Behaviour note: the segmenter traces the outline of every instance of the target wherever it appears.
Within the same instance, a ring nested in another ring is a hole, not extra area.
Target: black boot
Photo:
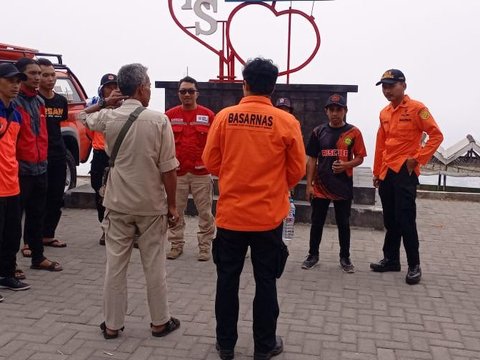
[[[420,265],[416,265],[412,267],[409,267],[406,277],[406,283],[412,285],[417,284],[420,282],[422,274],[421,270]]]
[[[281,337],[280,336],[276,336],[276,343],[273,349],[266,353],[259,353],[255,352],[254,355],[254,360],[268,360],[277,355],[283,352],[283,341]]]
[[[376,263],[372,263],[370,264],[370,268],[375,272],[385,272],[394,271],[396,272],[401,271],[401,266],[399,262],[385,258]]]

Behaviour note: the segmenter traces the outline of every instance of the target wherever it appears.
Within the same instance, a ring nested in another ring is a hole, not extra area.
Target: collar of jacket
[[[19,95],[20,95],[25,98],[32,98],[37,96],[38,95],[38,91],[34,89],[35,90],[32,90],[23,85],[22,86]]]
[[[253,102],[258,102],[265,103],[265,104],[273,106],[273,105],[270,98],[271,97],[259,95],[250,95],[243,97],[240,102],[240,103]]]

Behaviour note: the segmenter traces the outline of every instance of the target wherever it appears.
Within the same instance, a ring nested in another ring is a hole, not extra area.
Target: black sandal
[[[161,331],[156,331],[152,330],[152,336],[157,337],[163,337],[174,331],[180,327],[180,322],[178,319],[171,317],[169,321],[165,324],[164,329]],[[153,324],[151,322],[151,328],[153,328]]]
[[[100,328],[102,332],[105,339],[113,339],[118,338],[119,334],[119,331],[124,331],[124,327],[118,330],[114,330],[108,329],[116,332],[112,334],[107,333],[107,328],[105,322],[103,322],[100,324]]]

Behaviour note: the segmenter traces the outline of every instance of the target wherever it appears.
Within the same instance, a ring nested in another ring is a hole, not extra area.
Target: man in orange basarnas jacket
[[[12,100],[18,95],[22,81],[26,80],[26,75],[22,73],[11,63],[0,64],[0,288],[6,288],[16,291],[29,289],[31,285],[21,282],[16,274],[16,254],[19,250],[21,235],[21,220],[20,189],[18,175],[18,163],[16,157],[16,145],[20,128],[21,116]],[[0,303],[4,298],[0,294]]]
[[[384,258],[378,262],[369,264],[374,272],[401,271],[399,252],[402,237],[407,257],[408,269],[406,277],[406,284],[416,284],[420,282],[422,274],[420,266],[419,242],[416,224],[416,190],[420,173],[420,166],[427,163],[443,140],[443,136],[433,117],[423,103],[409,98],[405,93],[406,81],[404,74],[399,69],[390,69],[385,72],[380,81],[375,85],[382,85],[383,95],[391,102],[380,113],[380,124],[377,134],[373,174],[373,180],[374,186],[379,188],[379,194],[382,202],[384,221],[386,232],[383,249]],[[429,137],[426,144],[422,147],[422,137],[425,132]]]
[[[289,212],[289,190],[296,185],[305,174],[306,166],[306,156],[299,123],[294,116],[273,106],[270,97],[275,87],[279,69],[269,60],[257,58],[248,62],[243,71],[243,98],[238,105],[223,109],[216,117],[208,136],[202,158],[207,169],[213,174],[219,176],[220,193],[216,214],[217,233],[212,245],[212,256],[217,269],[216,299],[215,304],[217,349],[222,360],[233,359],[235,346],[238,338],[237,325],[239,306],[238,294],[240,278],[248,246],[251,250],[251,258],[256,286],[253,313],[254,360],[269,359],[283,351],[282,337],[275,335],[279,308],[277,297],[276,278],[280,277],[288,253],[282,239],[283,220]]]

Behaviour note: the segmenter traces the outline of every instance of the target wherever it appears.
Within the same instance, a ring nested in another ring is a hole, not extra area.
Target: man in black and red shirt
[[[61,132],[60,122],[68,119],[68,104],[67,99],[63,96],[58,94],[53,91],[56,81],[56,73],[52,63],[47,59],[42,58],[38,60],[41,70],[41,77],[39,90],[39,94],[44,101],[45,105],[46,119],[48,138],[48,164],[47,168],[48,186],[46,206],[46,212],[43,224],[43,242],[44,246],[60,247],[65,247],[66,243],[55,238],[55,231],[59,222],[62,213],[63,199],[66,177],[66,151],[65,146]]]
[[[45,105],[37,90],[40,84],[41,70],[37,61],[29,58],[21,58],[15,64],[19,71],[24,73],[27,79],[23,81],[19,95],[14,101],[21,116],[21,125],[17,144],[16,153],[19,166],[20,193],[22,208],[25,212],[24,229],[23,235],[25,246],[22,250],[23,256],[32,258],[31,269],[54,271],[62,271],[60,263],[47,259],[44,255],[44,247],[42,239],[43,221],[45,211],[48,179],[47,178],[47,164],[48,138],[45,114]]]
[[[350,259],[350,227],[349,222],[353,193],[353,168],[361,164],[366,155],[366,151],[360,130],[354,126],[345,122],[345,117],[348,110],[345,98],[338,94],[332,94],[327,101],[324,109],[330,122],[317,126],[312,133],[306,151],[308,156],[307,163],[307,174],[306,197],[311,201],[312,209],[309,255],[302,265],[302,269],[310,269],[319,262],[319,249],[324,225],[330,202],[333,201],[340,245],[340,264],[343,270],[350,273],[354,272],[354,267]]]

